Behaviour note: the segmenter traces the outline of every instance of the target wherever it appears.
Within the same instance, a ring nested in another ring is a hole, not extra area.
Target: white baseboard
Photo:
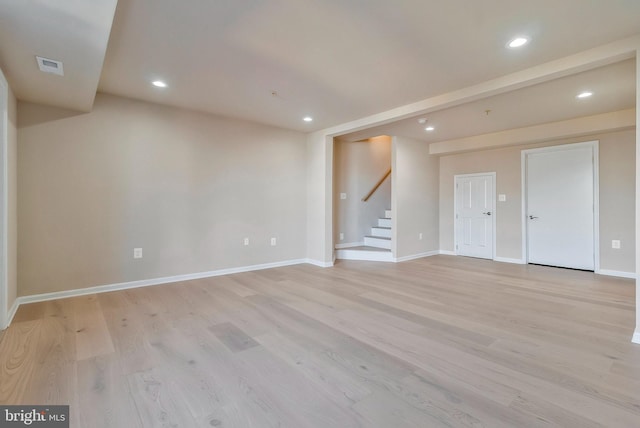
[[[640,345],[640,330],[636,330],[634,333],[632,340],[632,342]]]
[[[436,255],[441,254],[439,250],[433,250],[435,251],[431,251],[423,253],[397,258],[393,258],[394,263],[395,262],[401,262],[413,260],[421,258],[428,257]]]
[[[442,255],[456,255],[455,251],[445,250],[439,250],[438,253]]]
[[[614,270],[599,269],[594,273],[602,275],[618,277],[634,279],[636,278],[636,274],[633,272],[616,271]]]
[[[328,262],[318,261],[320,260],[306,259],[302,262],[305,263],[324,268],[331,267],[334,265],[335,257],[334,255],[334,261]]]
[[[20,298],[16,298],[13,303],[7,315],[7,322],[5,326],[2,328],[4,328],[8,327],[11,323],[15,315],[20,304],[19,299]]]
[[[315,264],[317,265],[315,261],[304,259],[298,259],[285,261],[255,265],[204,272],[141,280],[112,284],[103,285],[79,289],[26,296],[19,297],[14,304],[15,309],[12,308],[14,314],[18,305],[45,301],[114,291],[185,281],[252,271],[282,267],[306,263]]]
[[[6,314],[6,319],[0,319],[0,331],[1,331],[7,328],[11,323],[19,306],[19,302],[16,298]]]
[[[374,261],[383,262],[394,262],[390,251],[375,251],[355,250],[347,249],[341,249],[336,251],[336,258],[340,260]]]
[[[499,257],[495,257],[494,260],[494,261],[499,262],[515,264],[526,264],[524,260],[520,259],[510,258]]]
[[[353,247],[364,246],[364,241],[360,241],[360,242],[347,243],[337,244],[335,245],[335,249],[340,249],[349,248]]]

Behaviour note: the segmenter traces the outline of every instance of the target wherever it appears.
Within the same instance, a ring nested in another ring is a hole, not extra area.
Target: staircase
[[[345,248],[336,250],[336,258],[346,260],[393,261],[391,250],[392,229],[391,210],[385,210],[385,218],[378,218],[377,226],[371,227],[371,234],[364,237],[364,245],[361,246]]]

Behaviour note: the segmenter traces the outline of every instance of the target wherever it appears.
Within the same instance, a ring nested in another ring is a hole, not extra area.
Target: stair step
[[[388,219],[392,218],[392,211],[390,210],[385,210],[385,218],[390,218]]]
[[[378,227],[388,227],[388,228],[392,227],[392,223],[391,219],[387,218],[379,218],[378,221]]]
[[[379,261],[384,262],[393,262],[392,254],[390,250],[373,247],[360,246],[343,249],[336,250],[336,259],[347,260]]]
[[[391,238],[392,236],[392,229],[389,227],[372,227],[371,230],[371,235],[375,237],[380,237]]]
[[[364,245],[367,246],[387,249],[391,249],[391,238],[380,237],[370,236],[365,236],[364,239]]]
[[[379,218],[378,221],[378,227],[391,227],[391,219],[389,218]]]

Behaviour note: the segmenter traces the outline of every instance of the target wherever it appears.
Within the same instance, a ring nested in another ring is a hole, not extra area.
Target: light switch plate
[[[612,248],[615,249],[619,249],[621,248],[621,244],[620,240],[612,240]]]
[[[347,196],[347,194],[345,193],[340,193],[340,199],[342,200],[346,200]]]
[[[499,194],[498,197],[498,201],[503,202],[507,201],[506,200],[506,194]]]

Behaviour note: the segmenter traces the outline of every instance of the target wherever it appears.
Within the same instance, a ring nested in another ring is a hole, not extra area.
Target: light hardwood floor
[[[630,343],[634,322],[634,282],[583,272],[445,256],[439,256],[402,263],[343,262],[326,269],[303,265],[40,303],[21,307],[11,327],[5,331],[0,343],[0,402],[7,404],[70,404],[73,427],[390,427],[636,427],[640,426],[640,346]]]

